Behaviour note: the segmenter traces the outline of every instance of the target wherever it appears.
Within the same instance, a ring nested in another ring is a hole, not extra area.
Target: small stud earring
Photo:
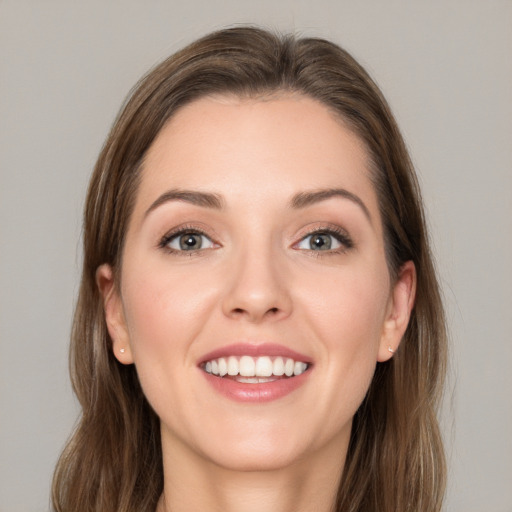
[[[121,354],[124,354],[125,352],[125,348],[121,348],[120,351]]]
[[[388,347],[388,351],[393,354],[395,353],[395,350],[390,347],[392,346]]]

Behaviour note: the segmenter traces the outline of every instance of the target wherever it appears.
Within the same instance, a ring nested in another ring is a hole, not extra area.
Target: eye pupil
[[[192,233],[188,233],[181,236],[179,240],[181,250],[193,250],[201,248],[202,243],[201,242],[201,235]]]
[[[331,239],[330,235],[323,233],[319,233],[313,236],[312,236],[310,244],[313,250],[329,250],[331,247]]]

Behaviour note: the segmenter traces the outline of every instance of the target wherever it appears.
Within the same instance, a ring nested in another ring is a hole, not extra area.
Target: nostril
[[[246,315],[244,314],[249,313],[249,311],[243,308],[237,307],[239,308],[234,308],[231,313],[237,316]],[[276,307],[271,307],[273,308],[269,308],[265,313],[265,316],[274,316],[278,314],[280,310],[280,308]]]

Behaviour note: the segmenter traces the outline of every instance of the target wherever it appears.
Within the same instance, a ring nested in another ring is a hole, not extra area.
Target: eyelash
[[[308,232],[300,238],[300,240],[291,247],[295,247],[308,238],[316,234],[322,234],[331,236],[341,244],[339,248],[322,251],[316,251],[312,249],[303,249],[316,257],[340,254],[345,253],[353,248],[354,244],[351,238],[346,231],[340,228],[331,226],[327,227],[317,227]],[[179,250],[169,247],[170,242],[181,235],[188,234],[203,236],[209,239],[213,244],[217,244],[206,232],[192,225],[187,225],[173,230],[165,235],[158,244],[158,247],[172,254],[183,256],[191,256],[200,253],[204,253],[208,249],[183,250]]]
[[[164,236],[160,241],[158,245],[159,248],[164,250],[169,253],[181,256],[190,256],[205,253],[206,249],[198,249],[186,251],[184,250],[179,250],[169,247],[169,243],[176,238],[186,234],[203,236],[211,240],[213,244],[217,243],[203,230],[191,225],[186,225],[171,231]]]
[[[322,251],[310,249],[303,249],[315,257],[320,257],[334,255],[343,254],[354,248],[355,245],[352,239],[344,229],[330,225],[331,226],[320,227],[316,227],[307,233],[296,243],[293,245],[295,246],[316,234],[322,234],[331,236],[341,244],[340,248]]]

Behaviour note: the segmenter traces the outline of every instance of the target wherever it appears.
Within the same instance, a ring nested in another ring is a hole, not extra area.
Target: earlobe
[[[96,272],[96,283],[102,297],[105,317],[107,328],[112,341],[112,349],[115,357],[123,364],[133,364],[133,360],[132,355],[122,302],[116,286],[112,267],[107,264],[100,265]]]
[[[407,261],[400,269],[391,293],[386,317],[384,322],[377,360],[380,362],[384,362],[390,359],[398,349],[400,343],[407,328],[414,305],[416,290],[416,270],[413,261]]]

